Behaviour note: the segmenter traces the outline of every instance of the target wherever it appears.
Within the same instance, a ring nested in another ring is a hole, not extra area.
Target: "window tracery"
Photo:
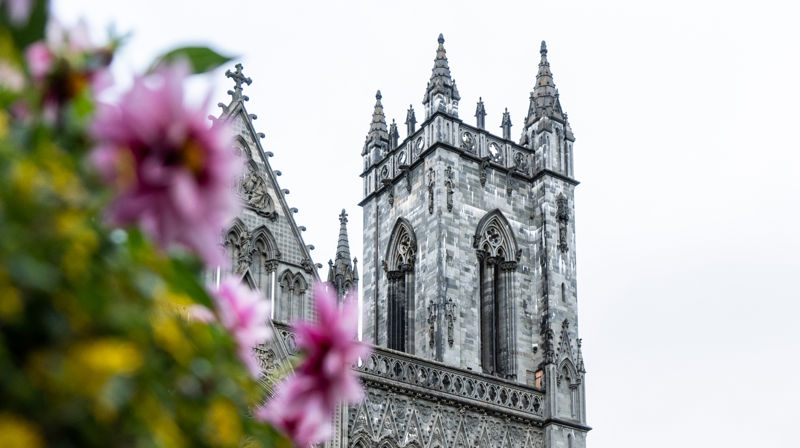
[[[414,343],[414,270],[417,248],[417,241],[411,225],[407,220],[400,218],[396,223],[389,241],[387,256],[384,265],[388,282],[387,301],[387,346],[392,349],[413,353]]]
[[[513,277],[521,252],[517,247],[516,241],[508,222],[498,209],[487,214],[479,224],[473,242],[478,259],[480,286],[479,304],[481,343],[481,360],[484,372],[506,378],[514,379],[516,375],[516,362],[513,355],[515,346]]]

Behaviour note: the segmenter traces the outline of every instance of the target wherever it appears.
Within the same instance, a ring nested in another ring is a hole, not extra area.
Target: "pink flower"
[[[132,87],[114,106],[102,105],[91,128],[98,145],[92,153],[92,161],[105,180],[117,188],[117,195],[110,207],[109,216],[115,225],[138,224],[163,247],[179,244],[197,253],[210,266],[225,264],[219,240],[222,227],[236,213],[239,202],[231,185],[242,167],[232,150],[231,135],[227,126],[220,121],[210,128],[205,117],[206,104],[195,108],[185,106],[183,85],[188,72],[186,64],[177,64],[170,67],[164,67],[152,75],[135,79]]]
[[[268,323],[270,316],[270,308],[268,302],[255,291],[251,290],[240,281],[230,277],[221,283],[219,290],[212,293],[221,324],[230,332],[237,344],[237,354],[255,379],[260,376],[260,369],[256,358],[253,352],[253,348],[268,341],[273,336]],[[188,315],[191,320],[207,323],[216,322],[216,317],[210,309],[201,305],[193,305],[188,308]]]
[[[232,335],[237,343],[239,356],[254,377],[258,377],[260,373],[259,365],[253,351],[256,346],[266,342],[270,339],[272,334],[268,322],[270,318],[270,310],[269,303],[256,291],[252,290],[239,280],[229,277],[221,283],[219,290],[214,295],[221,323]]]
[[[351,368],[359,359],[369,354],[369,346],[356,341],[358,322],[358,304],[352,292],[340,309],[334,287],[319,283],[314,286],[315,304],[318,318],[317,322],[303,322],[294,325],[297,346],[306,356],[292,376],[278,386],[274,398],[264,406],[256,410],[256,416],[260,419],[269,422],[292,438],[298,446],[306,446],[323,441],[330,436],[333,413],[340,402],[359,402],[363,397],[363,388]]]
[[[42,91],[43,108],[49,109],[57,116],[61,106],[88,88],[96,95],[110,85],[111,76],[108,67],[112,59],[114,50],[113,45],[97,46],[90,41],[88,27],[82,19],[72,28],[65,28],[54,18],[47,23],[46,39],[30,45],[25,52],[25,59],[34,85]]]
[[[42,81],[50,71],[54,60],[54,56],[47,44],[41,41],[30,45],[26,51],[26,59],[31,75],[35,81]]]
[[[16,25],[22,25],[28,22],[33,5],[33,0],[6,0],[7,6],[7,11],[11,22]],[[0,4],[2,4],[4,0],[0,0]]]

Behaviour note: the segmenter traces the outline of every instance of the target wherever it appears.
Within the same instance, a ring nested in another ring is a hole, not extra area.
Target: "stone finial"
[[[411,136],[415,132],[415,128],[416,120],[415,113],[413,107],[413,105],[409,105],[409,108],[407,112],[406,124],[407,126],[407,137]]]
[[[485,129],[485,120],[486,112],[484,104],[481,97],[479,97],[479,101],[477,104],[475,116],[477,120],[477,127],[481,129]]]
[[[242,100],[247,101],[249,98],[243,94],[243,89],[242,85],[245,84],[249,85],[252,83],[252,79],[243,75],[243,66],[241,63],[237,63],[233,72],[229,68],[225,73],[226,77],[233,79],[235,84],[233,90],[229,90],[227,93],[233,97],[233,100]]]
[[[390,150],[397,148],[398,144],[399,137],[398,133],[397,124],[393,118],[389,128],[389,134]]]
[[[512,125],[509,113],[507,107],[502,117],[501,127],[503,131],[503,139],[511,139],[511,129]]]
[[[542,42],[541,40],[540,53],[542,56],[546,56],[547,52],[546,42],[543,40]]]

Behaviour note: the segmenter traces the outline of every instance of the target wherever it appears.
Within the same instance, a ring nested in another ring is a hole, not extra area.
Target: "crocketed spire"
[[[354,258],[351,262],[350,255],[349,244],[346,225],[348,221],[346,212],[343,208],[339,216],[340,224],[340,230],[337,245],[335,260],[329,261],[329,270],[328,281],[335,287],[340,300],[344,298],[348,290],[356,287],[358,282],[358,275],[355,266],[358,261]]]
[[[545,117],[552,117],[563,118],[560,104],[558,98],[558,92],[555,85],[547,56],[548,51],[546,46],[546,42],[542,41],[540,49],[540,61],[535,85],[532,94],[526,124],[529,124],[538,118]]]
[[[377,158],[381,158],[383,151],[388,150],[389,138],[386,121],[381,101],[382,97],[380,90],[376,91],[376,101],[369,131],[367,136],[366,151],[375,154]]]
[[[444,46],[444,38],[441,33],[438,38],[438,46],[431,77],[428,83],[425,95],[423,99],[423,103],[426,107],[426,118],[438,111],[446,112],[457,117],[457,105],[460,98],[455,81],[451,76],[450,70]]]

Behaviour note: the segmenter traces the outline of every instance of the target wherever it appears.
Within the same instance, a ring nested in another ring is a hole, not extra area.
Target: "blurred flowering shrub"
[[[356,309],[349,305],[341,312],[328,296],[317,299],[322,328],[308,323],[297,326],[304,355],[297,373],[283,383],[277,398],[265,404],[252,347],[270,339],[268,303],[233,280],[209,291],[200,281],[203,271],[220,262],[219,231],[238,203],[229,186],[238,169],[224,122],[209,126],[201,109],[184,105],[183,82],[190,72],[211,69],[228,60],[208,49],[174,50],[163,56],[150,74],[136,78],[132,88],[113,104],[98,104],[96,92],[112,83],[108,69],[119,42],[115,38],[102,45],[92,44],[84,26],[64,28],[49,17],[47,1],[0,0],[0,303],[0,447],[185,446],[290,446],[290,442],[263,421],[271,421],[301,446],[330,434],[329,418],[338,401],[359,399],[362,391],[349,367],[365,349],[354,341]],[[300,432],[287,424],[308,410],[316,413]],[[299,398],[285,415],[281,403],[287,396]],[[252,418],[253,409],[269,418]]]

